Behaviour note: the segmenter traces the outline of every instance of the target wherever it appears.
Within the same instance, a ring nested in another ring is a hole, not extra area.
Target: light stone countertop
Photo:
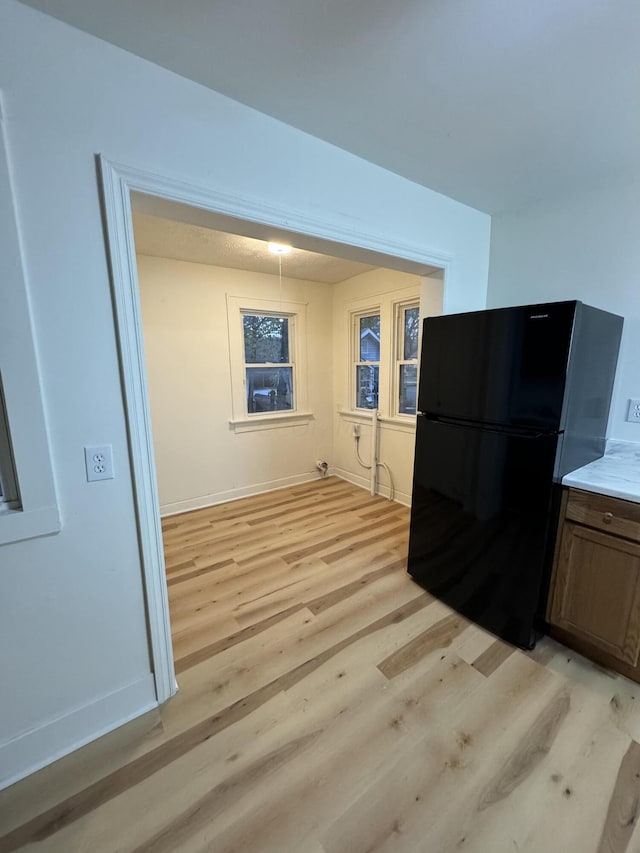
[[[640,503],[640,443],[612,441],[607,442],[606,451],[604,456],[566,475],[562,481],[563,485],[571,487]]]

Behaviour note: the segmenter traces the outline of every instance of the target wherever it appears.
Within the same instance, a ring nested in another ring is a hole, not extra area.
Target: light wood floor
[[[0,794],[0,853],[25,849],[37,851],[273,853],[364,853],[370,851],[437,853],[617,853],[640,850],[640,691],[640,686],[601,671],[547,639],[530,655],[512,649],[458,616],[417,587],[405,573],[408,509],[331,478],[166,520],[164,528],[179,694],[162,708],[127,725]]]

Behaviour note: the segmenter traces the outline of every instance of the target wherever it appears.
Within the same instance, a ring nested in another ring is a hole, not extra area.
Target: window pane
[[[373,315],[359,318],[360,344],[360,354],[359,361],[380,361],[380,314]]]
[[[245,315],[243,317],[245,363],[289,363],[289,335],[288,318],[265,315]]]
[[[6,417],[6,405],[4,399],[1,376],[0,379],[0,502],[6,502],[18,500],[18,491],[8,421]]]
[[[249,414],[263,412],[293,409],[293,369],[289,367],[276,367],[274,368],[246,368],[247,410]]]
[[[398,411],[401,413],[412,414],[416,414],[417,365],[400,365],[399,400],[399,406]]]
[[[419,307],[405,309],[404,316],[404,353],[403,360],[417,359],[418,355],[419,321]]]
[[[377,365],[358,365],[356,369],[356,408],[378,409],[378,375],[379,369]]]

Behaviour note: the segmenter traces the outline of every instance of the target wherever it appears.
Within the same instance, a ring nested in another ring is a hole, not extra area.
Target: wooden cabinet
[[[565,496],[547,615],[551,628],[551,634],[596,661],[640,682],[640,504],[573,489],[569,489]]]

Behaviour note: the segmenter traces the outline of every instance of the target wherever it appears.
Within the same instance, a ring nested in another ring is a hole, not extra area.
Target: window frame
[[[243,360],[245,391],[244,395],[246,416],[251,419],[266,414],[289,412],[294,413],[297,409],[297,366],[295,362],[295,343],[297,334],[296,323],[296,315],[288,312],[269,312],[244,309],[240,310],[242,326],[243,344]],[[246,342],[244,320],[246,316],[263,317],[271,317],[287,320],[288,362],[246,362]],[[249,406],[247,384],[247,371],[253,369],[261,369],[266,370],[271,369],[291,368],[291,386],[292,404],[290,409],[277,409],[261,412],[249,412]]]
[[[355,368],[356,356],[356,318],[379,312],[381,317],[380,334],[380,354],[378,410],[380,423],[402,432],[414,432],[417,416],[398,412],[399,405],[395,402],[397,382],[395,375],[400,368],[396,368],[398,339],[397,328],[399,306],[417,306],[419,310],[419,321],[418,356],[420,355],[422,324],[424,317],[422,283],[395,288],[385,289],[344,300],[338,310],[342,310],[343,322],[341,338],[344,342],[340,357],[342,378],[340,392],[341,402],[338,406],[338,414],[348,420],[364,423],[370,420],[373,409],[356,408]],[[419,361],[418,357],[418,382],[419,378]]]
[[[351,361],[349,390],[352,409],[356,412],[367,412],[380,411],[381,399],[380,391],[381,387],[381,372],[383,351],[382,346],[382,339],[383,319],[381,305],[377,304],[363,310],[352,311],[350,327],[351,349]],[[380,347],[377,361],[368,360],[363,362],[360,357],[361,353],[361,341],[360,322],[363,317],[379,316],[380,332]],[[358,406],[358,368],[364,366],[378,366],[378,399],[376,408],[367,408]]]
[[[4,403],[0,403],[5,434],[3,460],[3,477],[7,494],[19,496],[19,501],[2,501],[0,513],[0,545],[16,542],[59,532],[61,525],[53,474],[27,288],[24,270],[23,255],[11,177],[11,166],[6,137],[6,119],[0,100],[0,216],[3,226],[0,230],[0,280],[4,281],[0,300],[0,362]]]
[[[2,377],[0,373],[0,513],[9,510],[20,509],[20,505],[11,440],[2,384]]]
[[[420,297],[413,299],[409,299],[393,302],[394,321],[393,326],[394,332],[393,349],[392,379],[391,398],[393,402],[391,410],[391,417],[405,419],[415,419],[416,413],[400,412],[401,366],[408,365],[416,367],[416,411],[417,409],[417,387],[419,376],[421,333]],[[416,356],[414,359],[404,359],[405,327],[404,319],[407,310],[418,308],[418,336]]]
[[[313,419],[313,413],[308,410],[308,396],[306,342],[306,325],[307,303],[284,300],[268,300],[249,297],[240,297],[226,294],[229,343],[229,356],[231,395],[231,415],[229,422],[236,432],[241,432],[289,426]],[[289,324],[289,362],[262,365],[245,362],[243,315],[287,317]],[[246,378],[246,367],[292,367],[292,392],[294,409],[248,413]]]

